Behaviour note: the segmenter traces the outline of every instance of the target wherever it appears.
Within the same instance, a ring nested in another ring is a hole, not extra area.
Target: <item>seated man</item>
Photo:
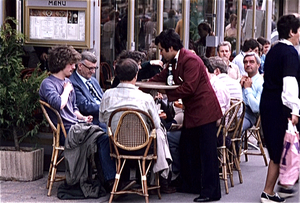
[[[80,54],[72,47],[63,46],[59,46],[51,49],[49,52],[48,62],[51,75],[42,81],[39,92],[41,100],[42,100],[48,103],[59,112],[62,118],[65,127],[67,132],[70,130],[71,126],[75,125],[80,120],[87,122],[93,122],[93,115],[83,116],[79,111],[76,105],[76,95],[73,86],[68,78],[72,73],[75,68],[75,65],[81,58]],[[102,168],[104,175],[105,181],[109,184],[113,183],[116,174],[115,163],[111,159],[109,153],[109,141],[107,136],[100,136],[98,140],[98,144],[99,152],[99,157]],[[55,124],[56,117],[54,114],[49,113],[50,118]],[[61,133],[61,140],[63,144],[65,140],[64,137]]]
[[[212,58],[201,57],[206,67],[207,74],[214,91],[216,95],[221,108],[222,114],[224,115],[226,111],[230,108],[230,96],[229,91],[226,85],[223,84],[221,80],[217,77],[213,68],[211,64],[212,61],[209,59]],[[217,123],[217,127],[219,124],[221,123],[219,123],[221,119],[219,119]],[[223,63],[225,66],[225,62],[220,58],[220,59]]]
[[[149,94],[144,93],[138,89],[135,85],[137,79],[137,75],[139,68],[137,63],[132,59],[125,59],[117,62],[115,70],[120,80],[120,82],[116,88],[109,89],[104,93],[100,107],[100,113],[99,117],[101,122],[105,122],[108,123],[109,118],[112,112],[117,109],[124,107],[129,107],[139,109],[149,113],[152,118],[154,122],[157,134],[157,153],[158,157],[156,162],[153,167],[153,172],[161,172],[161,191],[167,193],[171,193],[176,191],[174,189],[169,187],[167,181],[169,174],[169,165],[168,161],[172,160],[167,142],[165,138],[161,129],[160,120],[154,101],[153,97]],[[115,132],[118,121],[118,118],[112,119],[112,131]]]
[[[82,114],[86,116],[91,114],[93,117],[93,124],[98,125],[106,132],[106,127],[105,123],[100,123],[99,118],[99,110],[101,99],[102,101],[103,92],[96,78],[93,77],[97,68],[97,57],[91,52],[85,51],[81,53],[81,61],[77,65],[76,71],[73,72],[69,79],[70,79],[75,90],[76,96],[76,104]]]
[[[250,38],[252,39],[246,39],[243,44],[241,52],[233,59],[232,63],[236,64],[239,68],[241,76],[245,75],[246,76],[247,76],[247,72],[245,71],[243,61],[245,54],[251,52],[255,52],[257,55],[259,52],[259,44],[256,39]]]
[[[231,46],[230,42],[226,41],[223,41],[225,42],[219,44],[217,48],[217,53],[219,57],[223,58],[228,67],[228,69],[227,74],[232,78],[237,80],[240,79],[241,76],[239,68],[237,65],[231,62],[230,63],[231,50]]]
[[[230,69],[223,60],[223,58],[217,57],[210,57],[209,60],[211,67],[213,70],[213,72],[224,86],[226,86],[229,92],[230,98],[233,98],[241,100],[243,99],[242,94],[242,90],[241,86],[237,80],[233,79],[230,77],[228,72]],[[241,108],[237,116],[240,116],[242,112],[242,110]]]
[[[253,126],[256,122],[259,112],[259,106],[261,95],[263,88],[263,81],[264,83],[263,77],[259,74],[258,70],[260,66],[260,58],[257,54],[253,52],[250,52],[245,55],[243,63],[244,63],[244,68],[249,77],[243,76],[241,79],[240,83],[242,87],[243,99],[245,103],[246,107],[245,114],[242,131],[244,131]]]

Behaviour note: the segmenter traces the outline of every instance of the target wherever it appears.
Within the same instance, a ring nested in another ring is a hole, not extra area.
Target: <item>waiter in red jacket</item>
[[[160,33],[155,39],[155,43],[159,49],[161,54],[165,61],[172,64],[172,72],[175,85],[181,85],[173,90],[167,90],[166,92],[169,101],[175,101],[181,98],[185,107],[183,127],[179,145],[180,151],[182,186],[182,192],[197,193],[201,195],[193,200],[196,202],[205,202],[219,200],[221,196],[218,164],[216,128],[216,121],[223,116],[217,99],[206,72],[206,68],[203,62],[199,57],[188,50],[184,49],[179,36],[173,29],[168,29]],[[159,82],[166,82],[169,72],[167,67],[162,72],[150,79],[150,81]]]

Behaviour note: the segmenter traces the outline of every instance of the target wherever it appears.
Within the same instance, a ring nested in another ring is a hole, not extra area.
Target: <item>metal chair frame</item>
[[[51,194],[52,187],[54,182],[65,180],[65,176],[57,176],[56,174],[57,170],[57,166],[64,160],[64,156],[61,157],[62,153],[64,150],[64,146],[60,146],[59,142],[60,138],[60,136],[61,130],[64,135],[66,138],[67,134],[60,115],[57,110],[52,107],[47,103],[41,100],[39,100],[42,111],[52,130],[53,136],[52,152],[51,159],[48,176],[47,182],[47,186],[46,187],[48,190],[47,196],[50,196]],[[53,122],[51,120],[46,110],[46,108],[47,108],[54,112],[57,117],[57,125],[55,126]]]
[[[121,108],[112,112],[109,119],[108,126],[108,132],[110,144],[110,156],[116,159],[116,172],[115,181],[112,189],[110,198],[108,203],[111,203],[113,199],[114,195],[129,193],[137,194],[145,197],[145,202],[148,203],[149,201],[149,197],[148,190],[156,189],[158,194],[159,199],[161,199],[160,191],[159,178],[158,173],[155,174],[155,185],[147,187],[147,173],[148,173],[153,161],[157,161],[156,142],[156,132],[153,121],[150,115],[143,111],[136,109],[125,108]],[[136,160],[138,161],[139,171],[141,175],[141,182],[142,188],[117,191],[120,178],[127,159]],[[115,132],[113,134],[111,127],[112,118],[119,112],[123,112],[119,119],[117,127]],[[145,150],[143,154],[139,155],[132,155],[124,154],[124,152],[133,152],[138,150]],[[151,133],[149,133],[146,123],[141,115],[141,114],[145,115],[150,122],[151,129]],[[149,149],[153,143],[153,153],[149,153]],[[133,140],[131,136],[135,134],[135,138]],[[146,167],[146,161],[150,162]]]

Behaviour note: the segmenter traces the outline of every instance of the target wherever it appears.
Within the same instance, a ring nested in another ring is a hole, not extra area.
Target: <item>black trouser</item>
[[[207,197],[213,199],[220,199],[221,197],[218,163],[217,151],[216,122],[212,122],[198,127],[187,129],[183,127],[182,134],[180,140],[180,150],[181,172],[183,184],[183,192],[198,193],[203,197]]]

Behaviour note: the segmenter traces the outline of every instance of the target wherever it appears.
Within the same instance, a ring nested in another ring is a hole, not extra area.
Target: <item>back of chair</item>
[[[113,78],[110,66],[107,62],[101,62],[100,65],[100,84],[102,88],[106,90],[106,89],[110,88],[112,84],[112,80]]]
[[[41,100],[39,100],[41,107],[42,110],[44,115],[50,126],[53,132],[54,138],[54,143],[59,143],[60,130],[62,130],[63,133],[66,138],[67,134],[63,124],[63,122],[60,115],[58,111],[52,107],[46,102]],[[57,122],[56,126],[50,118],[46,109],[46,108],[50,110],[55,114],[57,118]]]
[[[222,118],[219,128],[217,136],[219,136],[221,130],[223,131],[223,135],[231,135],[229,136],[233,139],[240,137],[241,133],[242,126],[243,122],[244,115],[245,113],[244,108],[245,110],[245,105],[243,101],[241,100],[233,100],[229,109],[227,110]],[[242,112],[243,113],[239,116],[238,114],[241,108],[243,109]]]
[[[120,148],[125,150],[132,151],[138,150],[143,148],[148,145],[149,139],[149,131],[146,122],[149,120],[150,128],[153,129],[154,125],[153,121],[150,115],[143,111],[136,109],[125,108],[121,108],[114,111],[111,115],[109,119],[108,126],[108,132],[112,137],[115,144]],[[122,113],[120,117],[118,122],[117,127],[114,133],[112,133],[111,126],[111,122],[113,117],[119,115],[116,113]],[[145,122],[144,118],[148,119]]]

